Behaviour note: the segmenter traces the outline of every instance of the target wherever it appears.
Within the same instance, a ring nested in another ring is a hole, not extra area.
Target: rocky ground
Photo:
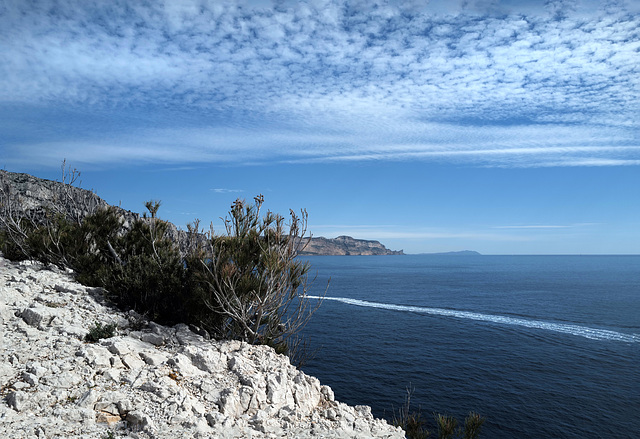
[[[402,431],[372,417],[370,408],[365,406],[351,407],[334,400],[332,389],[293,367],[285,357],[264,346],[254,346],[235,341],[221,342],[208,341],[182,324],[171,328],[147,322],[134,313],[125,314],[110,307],[103,299],[103,290],[85,287],[73,281],[72,274],[31,262],[13,263],[0,258],[0,436],[7,438],[285,438],[404,438]],[[83,339],[96,323],[117,325],[116,336],[91,344]]]

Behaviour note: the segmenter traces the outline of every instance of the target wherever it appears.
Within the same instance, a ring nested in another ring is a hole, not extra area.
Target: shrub
[[[97,342],[101,339],[114,337],[117,324],[111,324],[103,325],[97,321],[94,326],[90,329],[89,333],[85,335],[85,340],[89,342]]]
[[[118,246],[122,228],[122,219],[113,207],[99,209],[92,214],[84,218],[80,227],[79,240],[74,249],[75,253],[71,267],[78,273],[77,279],[84,284],[94,286],[105,286],[108,278],[114,266],[120,262],[113,246]]]
[[[174,323],[181,320],[181,295],[185,269],[178,247],[167,236],[168,223],[156,218],[144,218],[134,223],[128,232],[114,241],[115,246],[107,272],[102,275],[101,281],[113,300],[125,309],[133,309],[142,314],[146,314],[149,319],[164,323]]]
[[[391,422],[394,426],[402,428],[405,432],[407,438],[412,439],[425,439],[429,437],[430,433],[426,428],[426,422],[422,417],[421,409],[419,407],[417,411],[411,411],[411,396],[413,392],[413,389],[407,388],[407,392],[403,406],[399,409],[397,415],[394,410]]]
[[[298,333],[320,304],[307,298],[309,263],[295,259],[306,243],[304,237],[308,217],[305,211],[299,216],[290,210],[289,222],[285,225],[284,217],[268,212],[262,218],[260,214],[263,196],[257,196],[252,206],[241,200],[236,200],[231,207],[230,216],[225,219],[226,234],[218,237],[211,231],[209,246],[210,259],[203,264],[204,286],[204,302],[209,310],[222,318],[217,327],[211,327],[219,337],[240,339],[252,343],[268,344],[283,352],[287,351],[290,337]]]
[[[81,174],[77,169],[67,168],[64,160],[62,166],[62,182],[50,190],[51,204],[34,208],[24,204],[4,172],[0,172],[0,227],[3,236],[1,249],[6,257],[15,260],[31,258],[37,258],[46,263],[53,263],[60,266],[70,266],[74,263],[68,256],[80,253],[73,246],[84,243],[77,234],[82,220],[86,213],[95,211],[100,202],[94,193],[79,193],[79,189],[73,186]]]
[[[250,205],[243,200],[235,200],[225,221],[225,235],[217,235],[211,229],[206,247],[195,252],[204,252],[210,257],[192,262],[187,261],[188,276],[195,282],[202,301],[206,306],[206,316],[200,315],[200,324],[219,338],[239,339],[251,343],[268,344],[283,353],[288,352],[296,335],[303,327],[320,304],[307,298],[309,264],[295,258],[306,243],[304,237],[308,217],[304,210],[300,217],[290,210],[289,222],[285,224],[284,217],[268,212],[261,217],[263,197],[258,195]]]
[[[461,438],[468,439],[477,439],[480,434],[481,428],[485,421],[485,418],[474,412],[470,412],[465,419],[464,429],[459,427],[457,419],[452,416],[434,413],[433,418],[436,424],[439,439]],[[414,390],[407,387],[407,392],[403,406],[396,413],[394,409],[391,421],[392,425],[401,427],[405,432],[407,439],[422,439],[427,438],[432,434],[426,429],[427,421],[423,419],[421,409],[411,410],[411,396]]]
[[[42,262],[46,264],[52,263],[60,266],[73,266],[72,262],[68,257],[75,249],[68,248],[74,245],[79,239],[78,235],[79,229],[77,225],[70,222],[60,214],[55,214],[48,210],[45,214],[44,224],[35,227],[28,232],[26,243],[33,256]]]
[[[7,251],[6,249],[9,243],[9,239],[8,239],[6,231],[4,229],[0,229],[0,252],[6,256]],[[11,259],[13,258],[8,258]]]
[[[105,282],[105,276],[113,263],[113,259],[110,255],[111,242],[117,242],[119,232],[121,228],[121,220],[114,208],[98,208],[94,213],[86,216],[81,223],[72,222],[62,215],[47,212],[41,223],[24,225],[22,229],[25,233],[23,248],[28,250],[27,256],[48,264],[71,268],[78,273],[78,280],[85,284],[93,286],[103,286]]]
[[[465,419],[464,434],[464,439],[474,439],[478,438],[481,430],[481,428],[485,421],[485,418],[474,412],[470,412]]]
[[[286,224],[284,217],[268,212],[261,217],[262,196],[255,197],[253,205],[238,199],[233,204],[225,223],[225,233],[217,236],[212,229],[206,234],[200,232],[198,221],[188,227],[189,246],[183,250],[170,238],[171,224],[158,218],[159,200],[144,203],[150,215],[136,221],[125,231],[117,209],[74,205],[77,199],[86,199],[73,193],[71,186],[79,174],[75,169],[66,177],[63,162],[63,183],[58,203],[42,211],[23,211],[19,201],[5,180],[0,181],[0,246],[6,257],[30,258],[74,269],[79,281],[88,285],[104,287],[112,300],[122,308],[134,310],[152,320],[165,324],[184,323],[197,325],[216,337],[270,345],[282,353],[293,351],[298,356],[304,346],[296,336],[322,301],[307,298],[309,264],[295,259],[308,240],[304,237],[308,217],[304,210],[300,217],[292,211]],[[84,217],[77,212],[93,212]]]
[[[447,439],[452,438],[456,431],[457,426],[458,422],[456,418],[452,416],[440,414],[434,414],[434,418],[436,422],[438,429],[438,439]]]

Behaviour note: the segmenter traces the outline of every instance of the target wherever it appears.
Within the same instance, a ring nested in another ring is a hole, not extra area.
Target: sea
[[[307,338],[307,352],[314,354],[302,369],[333,389],[337,399],[350,405],[370,405],[375,417],[390,419],[405,403],[410,393],[410,410],[420,410],[429,430],[434,431],[433,413],[451,414],[462,421],[471,410],[486,418],[480,438],[492,439],[533,438],[640,438],[640,256],[560,256],[408,255],[400,256],[308,256],[314,281],[310,295],[326,297],[302,333]]]

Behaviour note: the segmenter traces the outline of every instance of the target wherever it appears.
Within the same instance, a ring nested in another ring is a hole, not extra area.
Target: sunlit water
[[[314,270],[318,275],[312,294],[321,295],[328,277],[332,279],[324,303],[304,331],[312,348],[320,348],[314,360],[302,369],[334,388],[337,398],[347,403],[371,405],[376,416],[387,417],[402,404],[407,387],[415,388],[411,402],[429,418],[432,412],[450,413],[462,419],[472,409],[487,417],[483,438],[543,437],[548,438],[640,438],[640,256],[416,256],[350,257],[309,257]]]

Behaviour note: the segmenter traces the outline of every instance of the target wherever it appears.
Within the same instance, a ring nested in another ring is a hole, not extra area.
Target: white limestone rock
[[[18,412],[24,411],[27,406],[29,401],[28,394],[25,392],[18,390],[10,393],[6,398],[6,403],[12,408]]]
[[[152,344],[155,346],[160,346],[164,344],[165,343],[165,339],[162,335],[151,333],[145,333],[141,334],[140,339],[145,342]]]
[[[264,346],[254,346],[237,341],[217,342],[206,339],[206,333],[196,334],[184,324],[169,328],[144,320],[133,312],[120,313],[100,302],[101,291],[74,283],[71,273],[28,261],[13,263],[0,258],[0,387],[6,393],[0,404],[0,434],[7,438],[28,437],[102,439],[109,430],[118,436],[143,439],[163,438],[404,438],[404,432],[372,417],[369,407],[351,407],[335,401],[333,391],[291,365],[287,358]],[[88,344],[83,339],[95,322],[118,324],[118,336]]]
[[[151,352],[144,351],[139,353],[139,355],[143,361],[147,364],[151,366],[158,366],[162,364],[167,361],[167,355],[163,353]]]
[[[34,305],[33,307],[27,308],[22,311],[20,315],[25,322],[31,326],[37,328],[48,325],[53,318],[52,314],[46,307]]]

